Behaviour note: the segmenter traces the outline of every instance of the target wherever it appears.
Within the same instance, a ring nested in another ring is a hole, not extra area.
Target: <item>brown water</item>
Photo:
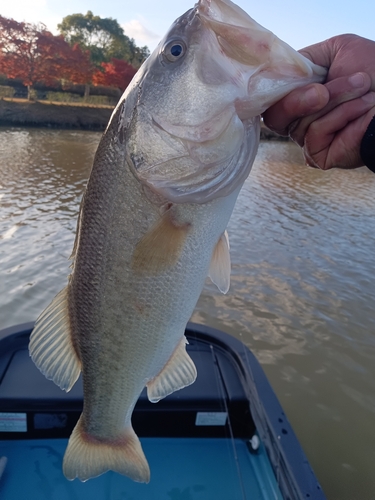
[[[232,284],[228,294],[223,296],[208,282],[191,319],[219,328],[238,337],[250,347],[261,362],[313,466],[329,500],[375,500],[375,494],[375,212],[375,175],[365,169],[322,173],[302,166],[302,158],[297,147],[288,143],[262,143],[252,172],[241,193],[229,226],[232,262]],[[86,182],[100,133],[0,128],[0,328],[35,319],[52,298],[66,284],[80,198]]]

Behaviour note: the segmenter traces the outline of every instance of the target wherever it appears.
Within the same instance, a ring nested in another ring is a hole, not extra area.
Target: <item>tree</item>
[[[39,33],[46,28],[42,25],[31,25],[24,23],[19,23],[11,19],[0,16],[0,47],[1,51],[0,66],[0,72],[4,74],[9,78],[20,78],[28,88],[28,97],[30,97],[31,86],[36,80],[36,74],[40,72],[39,67],[38,55]]]
[[[147,58],[150,54],[150,52],[147,46],[139,47],[137,46],[133,43],[132,47],[132,53],[130,61],[133,66],[138,69]],[[134,42],[135,41],[131,39],[132,42]]]
[[[76,84],[85,84],[84,100],[89,96],[90,86],[95,68],[90,60],[90,51],[83,51],[77,43],[72,48],[67,44],[69,48],[69,54],[67,59],[70,63],[66,66],[65,75],[66,80]]]
[[[0,16],[0,73],[5,74],[9,78],[19,78],[28,89],[28,99],[30,99],[32,87],[36,82],[42,82],[48,85],[52,85],[60,78],[62,74],[67,72],[67,64],[71,50],[70,46],[65,41],[62,36],[55,36],[48,32],[45,25],[41,23],[37,24],[32,24],[24,22],[20,23],[12,19],[8,19]]]
[[[101,64],[102,70],[98,70],[94,73],[93,78],[93,83],[97,85],[111,86],[120,88],[123,92],[129,84],[136,72],[136,68],[127,62],[126,61],[113,58],[108,64],[104,62]]]
[[[122,59],[139,66],[149,54],[148,47],[138,48],[133,40],[126,36],[118,21],[111,18],[103,18],[96,16],[89,10],[86,15],[80,14],[74,14],[64,17],[61,24],[57,25],[59,30],[66,40],[71,45],[78,44],[84,50],[89,50],[91,54],[91,61],[99,68],[102,62],[109,62],[112,58]]]

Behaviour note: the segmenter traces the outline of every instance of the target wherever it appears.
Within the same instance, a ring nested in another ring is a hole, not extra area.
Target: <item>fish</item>
[[[158,46],[140,68],[115,108],[97,149],[88,183],[82,199],[72,257],[72,271],[67,284],[39,317],[30,338],[29,350],[31,358],[42,373],[66,391],[70,390],[82,372],[84,401],[82,413],[70,437],[63,460],[63,472],[67,479],[85,481],[111,470],[140,482],[150,482],[150,468],[131,423],[132,413],[141,391],[146,387],[149,400],[154,403],[194,382],[197,375],[195,365],[186,350],[185,327],[193,311],[208,276],[223,294],[229,290],[231,265],[227,226],[241,187],[250,172],[259,143],[261,113],[292,90],[307,83],[324,81],[327,70],[314,64],[258,24],[244,11],[229,0],[199,0],[197,4],[176,20]]]

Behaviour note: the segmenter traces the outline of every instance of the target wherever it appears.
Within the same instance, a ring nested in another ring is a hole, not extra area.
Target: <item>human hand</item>
[[[271,129],[282,135],[288,135],[302,147],[307,164],[325,170],[335,167],[342,168],[356,168],[363,165],[360,153],[360,145],[367,128],[375,113],[375,42],[353,35],[341,35],[306,48],[300,51],[312,61],[329,69],[325,85],[313,84],[293,91],[265,112],[263,116],[265,124]]]

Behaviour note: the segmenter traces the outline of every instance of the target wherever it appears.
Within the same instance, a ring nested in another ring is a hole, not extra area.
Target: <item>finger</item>
[[[304,148],[304,152],[307,163],[312,166],[316,166],[324,170],[332,168],[349,168],[350,165],[355,166],[361,166],[358,164],[360,146],[361,140],[371,119],[369,111],[373,109],[375,105],[375,92],[370,92],[364,96],[344,103],[338,106],[332,111],[312,123],[305,136]],[[368,113],[368,119],[356,121],[360,118],[367,116]]]
[[[291,124],[289,134],[294,141],[302,147],[304,144],[305,136],[310,125],[321,117],[329,113],[338,106],[343,103],[357,98],[362,96],[368,92],[371,86],[371,79],[369,75],[361,72],[350,76],[341,77],[326,83],[324,87],[328,90],[330,97],[328,103],[320,110],[301,119]]]
[[[294,90],[267,110],[263,115],[264,122],[267,127],[281,135],[288,136],[290,124],[307,115],[317,112],[326,106],[329,100],[329,93],[323,84],[311,84],[310,85]]]
[[[319,169],[320,165],[324,165],[323,170],[328,170],[332,168],[351,169],[357,168],[364,165],[358,145],[361,141],[364,133],[375,114],[375,108],[372,108],[368,113],[350,122],[346,128],[335,135],[334,139],[330,146],[326,151],[326,157],[324,161],[320,158],[315,157],[316,162],[305,153],[306,164]],[[360,129],[362,132],[358,133]]]
[[[354,169],[365,165],[360,153],[360,146],[364,135],[369,125],[375,114],[375,107],[374,107],[364,115],[363,115],[352,122],[339,134],[334,138],[334,147],[330,148],[329,155],[327,159],[327,165],[331,168]],[[347,145],[345,156],[343,156],[343,145]]]

